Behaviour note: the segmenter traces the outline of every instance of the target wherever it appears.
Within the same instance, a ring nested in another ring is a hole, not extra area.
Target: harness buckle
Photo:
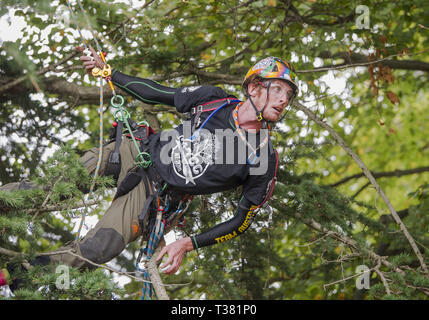
[[[203,111],[203,106],[201,105],[199,105],[196,107],[191,108],[191,115],[193,115],[197,113],[202,113]]]

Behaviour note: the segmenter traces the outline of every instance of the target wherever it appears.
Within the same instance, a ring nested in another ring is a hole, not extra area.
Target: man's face
[[[268,81],[263,82],[262,85],[253,88],[252,92],[255,96],[251,96],[259,110],[266,104],[266,106],[263,112],[263,116],[266,120],[271,121],[277,121],[284,112],[293,95],[293,89],[286,81],[275,79],[271,81],[271,85],[269,89],[268,102],[267,101],[267,91]]]

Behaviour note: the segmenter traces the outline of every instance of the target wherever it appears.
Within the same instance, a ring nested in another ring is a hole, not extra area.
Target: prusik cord
[[[103,90],[102,79],[99,82],[99,143],[99,150],[98,159],[92,182],[88,193],[85,197],[85,207],[86,205],[86,201],[92,196],[99,170],[101,165],[102,159],[103,133],[103,97]],[[75,237],[77,241],[80,237],[81,231],[84,224],[85,218],[87,214],[87,207],[82,217]],[[89,50],[86,39],[85,39],[79,26],[76,23],[76,28],[78,31],[81,38],[81,41],[88,56],[88,50]],[[91,33],[93,37],[102,56],[104,57],[104,54],[102,54],[101,49],[94,35],[92,28],[90,28]],[[70,4],[69,0],[65,0],[70,13],[73,17],[73,11]],[[83,11],[87,22],[89,22],[85,14],[84,9]],[[78,1],[80,6],[82,5],[79,0]]]

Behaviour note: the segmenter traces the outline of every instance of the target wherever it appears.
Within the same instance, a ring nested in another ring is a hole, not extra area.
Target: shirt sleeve
[[[249,228],[252,223],[257,212],[257,206],[253,205],[243,196],[239,203],[235,216],[231,219],[217,225],[205,232],[195,236],[191,237],[194,248],[195,249],[223,242],[234,238],[242,234]]]
[[[162,104],[172,106],[174,106],[174,96],[177,91],[177,88],[175,88],[164,86],[152,80],[131,76],[124,74],[117,70],[113,70],[112,75],[112,83],[128,93],[135,98],[145,103],[150,104]]]
[[[266,203],[273,193],[278,162],[278,156],[277,152],[273,152],[274,157],[270,157],[269,169],[265,175],[257,176],[250,176],[248,183],[243,187],[243,195],[239,203],[235,216],[228,220],[215,226],[206,232],[191,237],[194,248],[195,249],[223,242],[234,238],[245,232],[253,222],[259,208]]]
[[[199,86],[182,87],[178,88],[176,93],[174,97],[174,103],[178,112],[184,113],[189,112],[191,108],[207,102],[230,97],[235,99],[235,97],[227,93],[221,88],[209,85],[203,85]]]

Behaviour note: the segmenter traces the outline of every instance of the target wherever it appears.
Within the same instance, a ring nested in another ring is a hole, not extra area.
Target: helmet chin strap
[[[266,101],[264,107],[260,110],[258,110],[249,94],[248,95],[249,100],[256,113],[256,117],[258,122],[260,122],[263,120],[265,120],[263,124],[265,127],[266,125],[266,120],[263,116],[263,112],[266,107],[268,103],[268,99],[269,91],[271,85],[271,81],[268,81],[267,90]]]

